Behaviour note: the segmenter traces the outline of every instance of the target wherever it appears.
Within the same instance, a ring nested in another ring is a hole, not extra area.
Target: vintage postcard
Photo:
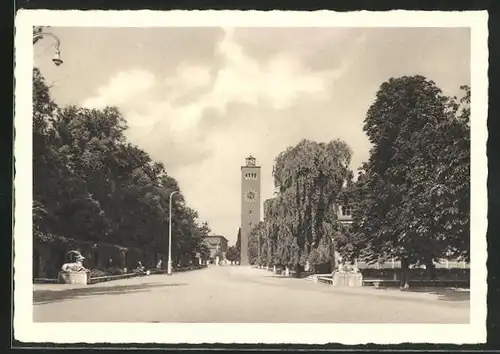
[[[486,340],[487,119],[488,19],[487,12],[388,12],[128,11],[29,11],[17,13],[15,47],[15,117],[14,336],[18,341],[64,343],[301,343],[305,344],[480,343]]]

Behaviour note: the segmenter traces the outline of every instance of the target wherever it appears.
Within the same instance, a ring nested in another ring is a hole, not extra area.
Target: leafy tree
[[[35,44],[40,40],[41,40],[43,36],[39,36],[35,37],[35,35],[39,35],[44,30],[44,26],[36,26],[34,27],[33,28],[33,44]]]
[[[250,259],[260,264],[273,265],[281,265],[296,269],[297,276],[309,258],[311,251],[313,260],[334,263],[334,254],[332,240],[342,227],[336,215],[339,205],[342,201],[341,193],[343,186],[352,174],[349,167],[352,152],[345,142],[338,140],[327,143],[319,143],[303,139],[296,146],[290,147],[277,156],[273,170],[276,193],[275,197],[266,201],[264,207],[265,211],[264,222],[260,223],[251,233],[249,241]]]
[[[146,152],[129,143],[124,134],[127,128],[125,119],[117,108],[109,107],[102,110],[90,109],[75,106],[59,107],[51,98],[49,89],[39,71],[35,68],[33,75],[33,159],[34,186],[33,221],[34,240],[46,241],[52,238],[65,237],[84,241],[103,242],[135,247],[155,253],[160,252],[166,253],[168,248],[169,194],[180,190],[177,181],[168,175],[161,163],[153,161]],[[172,208],[172,251],[176,262],[193,259],[198,249],[203,249],[202,241],[209,231],[208,224],[200,222],[196,211],[185,205],[183,195],[175,196]]]
[[[237,256],[236,261],[238,261],[239,262],[241,258],[240,256],[241,254],[241,226],[238,230],[237,236],[237,240],[235,245],[237,252]]]
[[[462,85],[463,95],[458,101],[454,96],[449,102],[449,118],[440,125],[437,132],[441,147],[436,151],[438,169],[436,174],[429,172],[436,180],[428,191],[436,202],[436,224],[441,227],[440,236],[444,241],[445,255],[470,262],[470,93],[470,87]]]
[[[231,262],[235,262],[237,261],[239,257],[239,253],[236,246],[230,246],[227,251],[226,254],[226,259]]]
[[[354,214],[352,241],[344,243],[344,252],[353,257],[361,256],[365,260],[371,262],[384,261],[394,257],[400,260],[402,265],[401,286],[408,287],[408,266],[424,264],[432,270],[434,261],[444,256],[451,244],[456,253],[467,252],[468,237],[467,233],[468,217],[465,207],[468,203],[468,132],[466,128],[467,108],[461,109],[460,120],[456,115],[458,108],[455,101],[443,95],[435,83],[422,76],[393,78],[382,84],[366,116],[364,129],[373,145],[368,162],[363,166],[355,188],[356,210]],[[457,174],[454,182],[449,179],[452,174]],[[453,157],[450,152],[457,153]],[[466,97],[462,103],[467,103]]]
[[[261,221],[253,228],[249,235],[248,254],[250,264],[254,264],[261,265],[264,263],[264,259],[263,250],[265,247],[264,241],[266,236],[265,235],[265,224]]]

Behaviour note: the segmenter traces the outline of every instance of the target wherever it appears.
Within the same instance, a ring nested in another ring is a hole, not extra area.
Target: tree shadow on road
[[[131,285],[104,286],[98,287],[86,287],[63,290],[33,290],[33,304],[43,304],[57,302],[75,298],[79,298],[86,297],[104,295],[118,295],[139,292],[145,292],[149,291],[153,288],[164,287],[172,287],[186,285],[188,285],[183,283],[166,284],[146,283],[145,284]]]
[[[404,291],[411,292],[422,293],[426,293],[438,296],[438,300],[445,301],[470,301],[470,291],[447,288],[411,288]]]
[[[264,277],[273,278],[277,278],[291,280],[304,280],[304,278],[292,276],[278,275],[267,275]]]
[[[470,291],[450,288],[432,287],[411,287],[405,290],[401,290],[402,293],[425,293],[433,295],[437,295],[437,299],[441,301],[470,301]],[[379,287],[378,290],[392,289],[397,290],[393,287]]]

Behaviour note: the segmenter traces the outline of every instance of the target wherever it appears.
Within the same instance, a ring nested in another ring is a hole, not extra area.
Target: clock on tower
[[[252,155],[246,158],[245,165],[241,167],[241,220],[240,265],[249,265],[248,252],[248,240],[251,230],[259,223],[260,219],[260,166],[256,166],[256,160]]]

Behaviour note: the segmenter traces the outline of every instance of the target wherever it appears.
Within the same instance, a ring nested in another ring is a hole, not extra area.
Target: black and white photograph
[[[20,341],[64,343],[404,343],[480,343],[486,339],[486,177],[488,32],[486,12],[419,12],[407,11],[340,13],[331,12],[185,11],[59,11],[23,10],[16,18],[15,118],[14,335]]]

